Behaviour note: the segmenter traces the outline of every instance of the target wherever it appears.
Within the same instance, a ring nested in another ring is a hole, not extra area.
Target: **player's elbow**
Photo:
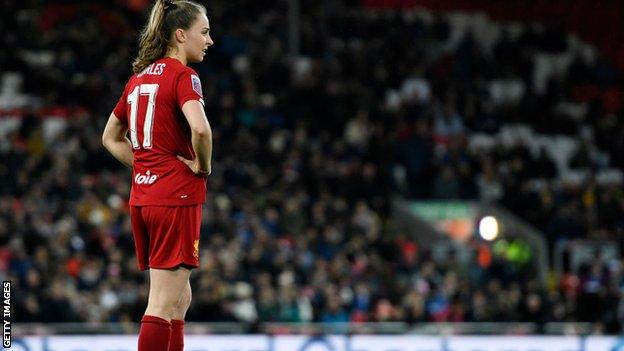
[[[102,136],[101,141],[103,146],[108,150],[110,149],[110,139],[105,132]]]
[[[108,150],[110,150],[112,146],[116,141],[116,138],[109,128],[106,128],[102,135],[101,141],[103,146]]]
[[[199,125],[192,128],[192,132],[197,138],[204,139],[210,138],[212,137],[212,133],[210,127],[207,125]]]

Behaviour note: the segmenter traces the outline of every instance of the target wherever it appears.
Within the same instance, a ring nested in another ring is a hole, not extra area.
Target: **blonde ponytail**
[[[152,63],[165,55],[169,46],[173,31],[178,28],[188,29],[197,16],[200,12],[207,13],[204,7],[192,1],[156,0],[150,14],[149,20],[143,29],[140,36],[138,55],[135,59],[132,66],[134,73],[139,73]]]

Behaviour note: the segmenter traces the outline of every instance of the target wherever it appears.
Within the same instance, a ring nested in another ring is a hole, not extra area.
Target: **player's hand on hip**
[[[191,171],[197,175],[207,176],[211,174],[211,169],[205,170],[201,168],[197,159],[197,158],[190,160],[178,155],[177,158],[184,163],[189,167]]]

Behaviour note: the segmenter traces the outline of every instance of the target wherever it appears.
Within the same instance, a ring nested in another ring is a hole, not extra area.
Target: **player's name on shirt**
[[[147,67],[140,73],[136,77],[140,77],[145,74],[150,75],[161,75],[163,72],[166,65],[165,63],[152,63]]]

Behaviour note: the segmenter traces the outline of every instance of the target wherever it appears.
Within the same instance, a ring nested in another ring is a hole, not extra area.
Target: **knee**
[[[152,299],[148,301],[148,305],[146,314],[156,315],[162,317],[166,319],[171,319],[177,312],[177,301],[174,299],[170,299],[162,298],[160,299]]]
[[[177,305],[179,311],[180,310],[186,311],[190,305],[191,303],[192,297],[192,293],[190,289],[187,289],[185,292],[180,298]]]
[[[185,316],[191,302],[191,295],[190,291],[188,291],[181,295],[177,303],[175,311],[171,319],[184,320]]]

